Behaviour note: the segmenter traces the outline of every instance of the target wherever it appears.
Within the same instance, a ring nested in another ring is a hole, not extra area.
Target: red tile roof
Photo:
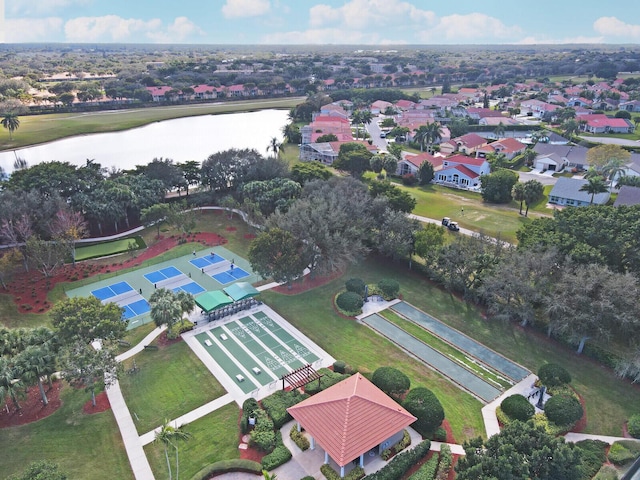
[[[591,127],[604,127],[602,126],[613,128],[628,128],[629,126],[625,119],[621,118],[612,118],[608,117],[604,114],[595,114],[584,117],[587,122],[587,125]]]
[[[442,165],[443,161],[443,157],[436,157],[426,152],[418,154],[407,154],[403,156],[403,160],[407,161],[417,167],[419,167],[425,161],[430,162],[434,167],[436,169]]]
[[[360,374],[356,373],[347,379],[309,398],[287,410],[332,458],[340,466],[344,466],[414,422],[417,419]]]
[[[463,165],[459,165],[454,167],[453,168],[463,174],[469,178],[475,178],[479,177],[479,174],[473,171],[467,167]]]
[[[474,148],[487,143],[486,139],[474,133],[469,133],[460,137],[453,139],[454,142],[459,143],[463,145],[468,148]]]
[[[450,164],[455,163],[455,164],[466,165],[481,166],[486,160],[482,158],[478,158],[466,156],[461,154],[457,154],[450,157],[445,157],[444,161]]]

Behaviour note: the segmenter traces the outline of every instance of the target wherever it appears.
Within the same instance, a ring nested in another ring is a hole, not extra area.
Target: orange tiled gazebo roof
[[[343,466],[379,444],[414,422],[416,418],[359,373],[357,373],[337,384],[305,400],[287,410],[330,456],[339,466]]]

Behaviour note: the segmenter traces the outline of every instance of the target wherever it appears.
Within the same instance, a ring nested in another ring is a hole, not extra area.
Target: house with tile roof
[[[435,182],[462,188],[478,188],[480,185],[480,176],[490,174],[490,166],[487,160],[483,158],[476,158],[458,154],[453,156],[444,158],[442,162],[442,167],[435,175]]]
[[[342,141],[313,143],[301,144],[299,150],[299,159],[302,161],[318,161],[326,165],[331,165],[338,157],[341,144],[350,143],[359,143],[365,146],[367,150],[374,154],[378,152],[376,145],[370,145],[367,141],[361,140],[351,140],[349,141]]]
[[[576,145],[563,145],[542,143],[538,142],[533,149],[538,154],[534,162],[534,168],[543,171],[550,170],[559,171],[566,166],[584,169],[588,167],[587,157],[588,148]],[[553,161],[546,161],[548,157]]]
[[[560,177],[552,189],[549,195],[549,203],[554,205],[565,206],[588,206],[592,204],[597,205],[605,205],[611,196],[609,192],[595,194],[592,202],[592,195],[586,192],[580,190],[584,185],[588,184],[588,180],[564,177]]]
[[[434,172],[440,171],[442,168],[444,157],[431,155],[429,152],[423,152],[419,154],[413,154],[403,151],[401,160],[398,161],[398,167],[396,171],[396,175],[401,176],[408,174],[416,175],[420,166],[426,161],[430,162],[434,168]]]
[[[356,461],[364,468],[365,455],[375,451],[377,455],[396,444],[402,439],[404,429],[417,420],[417,419],[358,372],[343,381],[287,409],[288,413],[296,420],[299,430],[303,429],[310,437],[311,451],[319,446],[325,453],[325,464],[329,463],[329,456],[340,468],[340,476],[344,477],[346,465]]]
[[[594,114],[583,117],[586,122],[583,126],[584,131],[594,134],[601,133],[633,133],[635,128],[632,122],[623,118],[610,117],[604,114]]]
[[[352,141],[353,137],[349,120],[341,116],[323,115],[317,115],[310,124],[303,126],[300,130],[302,139],[301,144],[314,143],[320,137],[324,135],[335,134],[339,141]]]
[[[166,93],[175,90],[170,86],[156,86],[152,87],[145,87],[146,89],[151,95],[154,102],[161,102],[167,100]]]
[[[487,140],[475,133],[470,133],[451,139],[440,144],[440,151],[445,154],[450,154],[459,152],[468,155],[475,155],[476,150],[481,147],[487,145]]]
[[[626,111],[631,112],[640,112],[640,100],[633,100],[629,101],[619,103],[619,108]]]
[[[517,155],[521,154],[525,150],[527,146],[514,138],[503,138],[482,147],[479,147],[476,151],[476,157],[483,158],[492,153],[503,154],[509,160],[513,159]]]

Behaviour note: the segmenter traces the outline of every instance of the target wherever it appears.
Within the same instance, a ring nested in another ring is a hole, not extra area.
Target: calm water
[[[78,166],[85,164],[87,159],[91,159],[107,168],[127,169],[146,164],[157,157],[170,158],[177,162],[192,160],[201,162],[214,153],[232,148],[254,148],[264,155],[271,139],[275,137],[282,141],[282,128],[287,122],[288,110],[264,110],[256,112],[198,116],[164,121],[121,132],[94,134],[60,140],[43,145],[10,151],[0,152],[0,166],[9,174],[12,170],[16,156],[25,159],[29,166],[52,160],[65,161]]]

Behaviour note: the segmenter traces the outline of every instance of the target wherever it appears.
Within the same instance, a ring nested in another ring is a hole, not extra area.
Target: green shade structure
[[[231,304],[234,300],[220,290],[215,291],[210,291],[202,294],[195,298],[195,301],[198,306],[207,313],[211,312],[223,306]]]
[[[234,301],[238,301],[258,295],[259,291],[255,288],[248,282],[237,282],[223,289],[225,293],[231,297]]]

